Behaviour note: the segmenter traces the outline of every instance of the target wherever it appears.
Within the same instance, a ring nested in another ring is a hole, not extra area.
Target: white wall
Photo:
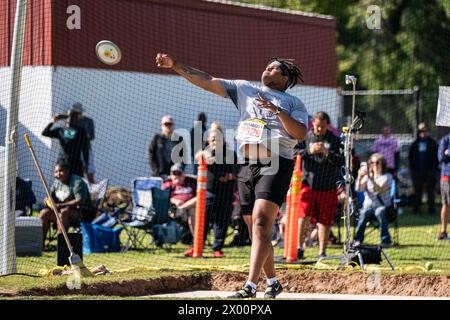
[[[40,161],[49,183],[53,181],[52,177],[53,167],[59,147],[58,141],[40,136],[41,132],[56,112],[65,112],[71,104],[77,101],[82,102],[86,115],[94,119],[96,128],[96,137],[92,145],[94,152],[97,171],[96,179],[110,178],[110,185],[119,185],[129,187],[132,179],[139,176],[147,176],[151,174],[148,163],[147,148],[150,138],[161,129],[159,125],[162,116],[169,114],[173,116],[178,130],[183,129],[188,133],[199,112],[206,112],[209,124],[214,120],[219,120],[225,128],[235,128],[239,117],[236,109],[229,99],[222,98],[197,88],[178,76],[60,67],[24,67],[23,85],[19,120],[23,129],[28,131],[34,143]],[[336,89],[298,86],[289,91],[303,100],[310,113],[321,110],[328,111],[335,125],[341,112],[338,95]],[[38,179],[31,157],[23,142],[21,133],[18,156],[19,164],[19,174],[23,177],[31,177],[39,199],[44,196],[42,184]],[[7,69],[0,69],[0,106],[6,101],[4,81],[8,80]]]
[[[31,179],[33,183],[33,188],[38,198],[43,198],[45,193],[40,179],[30,153],[23,138],[23,133],[28,133],[45,177],[49,185],[53,180],[53,164],[52,159],[56,158],[56,150],[60,143],[54,143],[49,139],[41,136],[41,132],[46,125],[50,120],[52,105],[51,80],[52,76],[52,67],[24,67],[22,73],[19,113],[19,130],[17,155],[18,169],[19,176]],[[10,72],[9,68],[0,68],[0,145],[5,146],[6,118],[6,112],[9,102],[10,78]],[[4,194],[0,192],[0,197]]]

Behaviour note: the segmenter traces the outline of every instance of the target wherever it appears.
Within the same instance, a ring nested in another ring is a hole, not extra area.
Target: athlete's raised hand
[[[163,53],[158,53],[155,60],[157,66],[161,68],[172,68],[174,64],[174,59],[167,54]]]

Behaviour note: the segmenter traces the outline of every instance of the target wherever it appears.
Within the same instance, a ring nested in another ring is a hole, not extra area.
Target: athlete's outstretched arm
[[[221,79],[213,77],[207,73],[188,66],[186,66],[179,62],[174,60],[172,57],[164,53],[158,53],[156,57],[156,66],[163,68],[170,68],[189,81],[195,85],[201,88],[216,94],[223,97],[227,97],[227,94],[221,83]]]

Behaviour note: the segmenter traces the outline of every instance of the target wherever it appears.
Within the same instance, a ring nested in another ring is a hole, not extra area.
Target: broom
[[[54,211],[57,219],[58,224],[61,230],[70,253],[69,260],[72,270],[80,269],[80,275],[86,277],[94,276],[87,268],[83,263],[79,255],[73,252],[73,248],[61,220],[59,211],[58,211],[51,195],[49,191],[48,186],[45,179],[43,175],[39,164],[35,154],[30,140],[28,135],[24,133],[24,137],[29,148],[40,177],[42,181],[50,203],[53,211]]]

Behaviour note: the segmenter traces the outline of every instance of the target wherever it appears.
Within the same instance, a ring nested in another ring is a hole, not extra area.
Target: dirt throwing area
[[[450,276],[435,275],[389,274],[376,275],[372,273],[354,272],[311,272],[285,271],[278,271],[279,278],[284,287],[286,292],[336,294],[392,295],[413,296],[444,297],[450,297]],[[81,294],[85,295],[124,296],[141,296],[173,292],[197,290],[209,290],[234,291],[241,288],[247,277],[245,273],[235,273],[223,272],[209,273],[203,272],[196,274],[190,274],[179,276],[168,276],[152,279],[138,279],[109,282],[104,281],[94,284],[83,284],[80,290],[70,290],[64,285],[55,287],[35,289],[13,293],[6,288],[0,288],[0,296],[52,296]],[[262,278],[258,290],[262,291],[266,288]]]
[[[338,294],[391,295],[414,296],[446,297],[450,297],[450,276],[409,275],[405,274],[401,275],[377,275],[372,273],[354,272],[308,272],[280,271],[278,276],[285,289],[286,292],[309,293]],[[229,291],[240,289],[246,278],[246,274],[213,274],[211,281],[212,285],[211,289]],[[260,281],[259,291],[265,291],[265,285],[263,281]]]

